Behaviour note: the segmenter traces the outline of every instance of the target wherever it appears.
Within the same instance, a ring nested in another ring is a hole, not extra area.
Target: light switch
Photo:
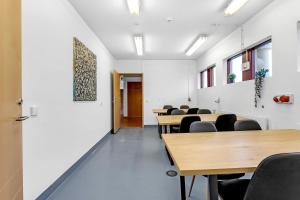
[[[33,117],[37,117],[38,115],[38,107],[36,105],[32,105],[31,107],[30,105],[30,116]]]

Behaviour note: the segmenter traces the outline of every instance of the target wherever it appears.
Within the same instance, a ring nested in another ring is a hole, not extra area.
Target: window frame
[[[212,65],[205,69],[200,72],[200,89],[214,87],[215,85],[214,86],[215,81],[214,78],[214,74],[216,69],[216,65],[214,65],[216,64]],[[203,81],[205,80],[203,76],[206,72],[206,87],[204,87],[204,85]]]
[[[255,79],[255,71],[256,63],[255,56],[256,49],[257,49],[267,44],[272,43],[272,38],[269,38],[264,41],[259,43],[260,44],[255,45],[252,47],[248,48],[237,54],[227,59],[227,75],[226,80],[227,78],[227,84],[231,84],[231,83],[228,79],[229,74],[233,71],[232,70],[231,61],[236,58],[240,56],[242,56],[242,63],[249,62],[250,66],[249,70],[246,70],[242,71],[242,82]]]

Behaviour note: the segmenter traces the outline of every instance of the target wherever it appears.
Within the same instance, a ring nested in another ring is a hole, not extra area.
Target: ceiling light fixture
[[[134,40],[136,48],[137,54],[138,56],[142,56],[143,54],[143,36],[141,35],[135,35],[134,38]]]
[[[232,0],[231,2],[225,10],[225,12],[224,10],[225,16],[229,16],[232,15],[236,12],[248,2],[248,0]]]
[[[139,16],[140,12],[140,0],[127,0],[128,7],[131,14]]]
[[[206,42],[208,38],[207,35],[201,35],[186,52],[186,55],[189,56],[193,55],[199,48],[202,45]]]

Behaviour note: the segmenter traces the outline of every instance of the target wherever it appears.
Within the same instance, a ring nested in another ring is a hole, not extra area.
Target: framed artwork
[[[73,101],[97,101],[97,56],[90,50],[80,41],[74,37],[73,40]]]

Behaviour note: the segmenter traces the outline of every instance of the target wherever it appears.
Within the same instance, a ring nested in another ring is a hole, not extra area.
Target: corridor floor
[[[109,135],[97,149],[93,152],[91,156],[82,163],[74,172],[48,199],[51,200],[180,200],[179,176],[173,177],[167,177],[166,172],[171,169],[174,170],[175,168],[170,166],[162,140],[158,138],[157,127],[149,127],[142,129],[121,129],[117,135]],[[202,177],[197,177],[190,200],[202,200],[206,199],[206,180]],[[187,192],[190,184],[191,177],[187,177],[186,182]]]

